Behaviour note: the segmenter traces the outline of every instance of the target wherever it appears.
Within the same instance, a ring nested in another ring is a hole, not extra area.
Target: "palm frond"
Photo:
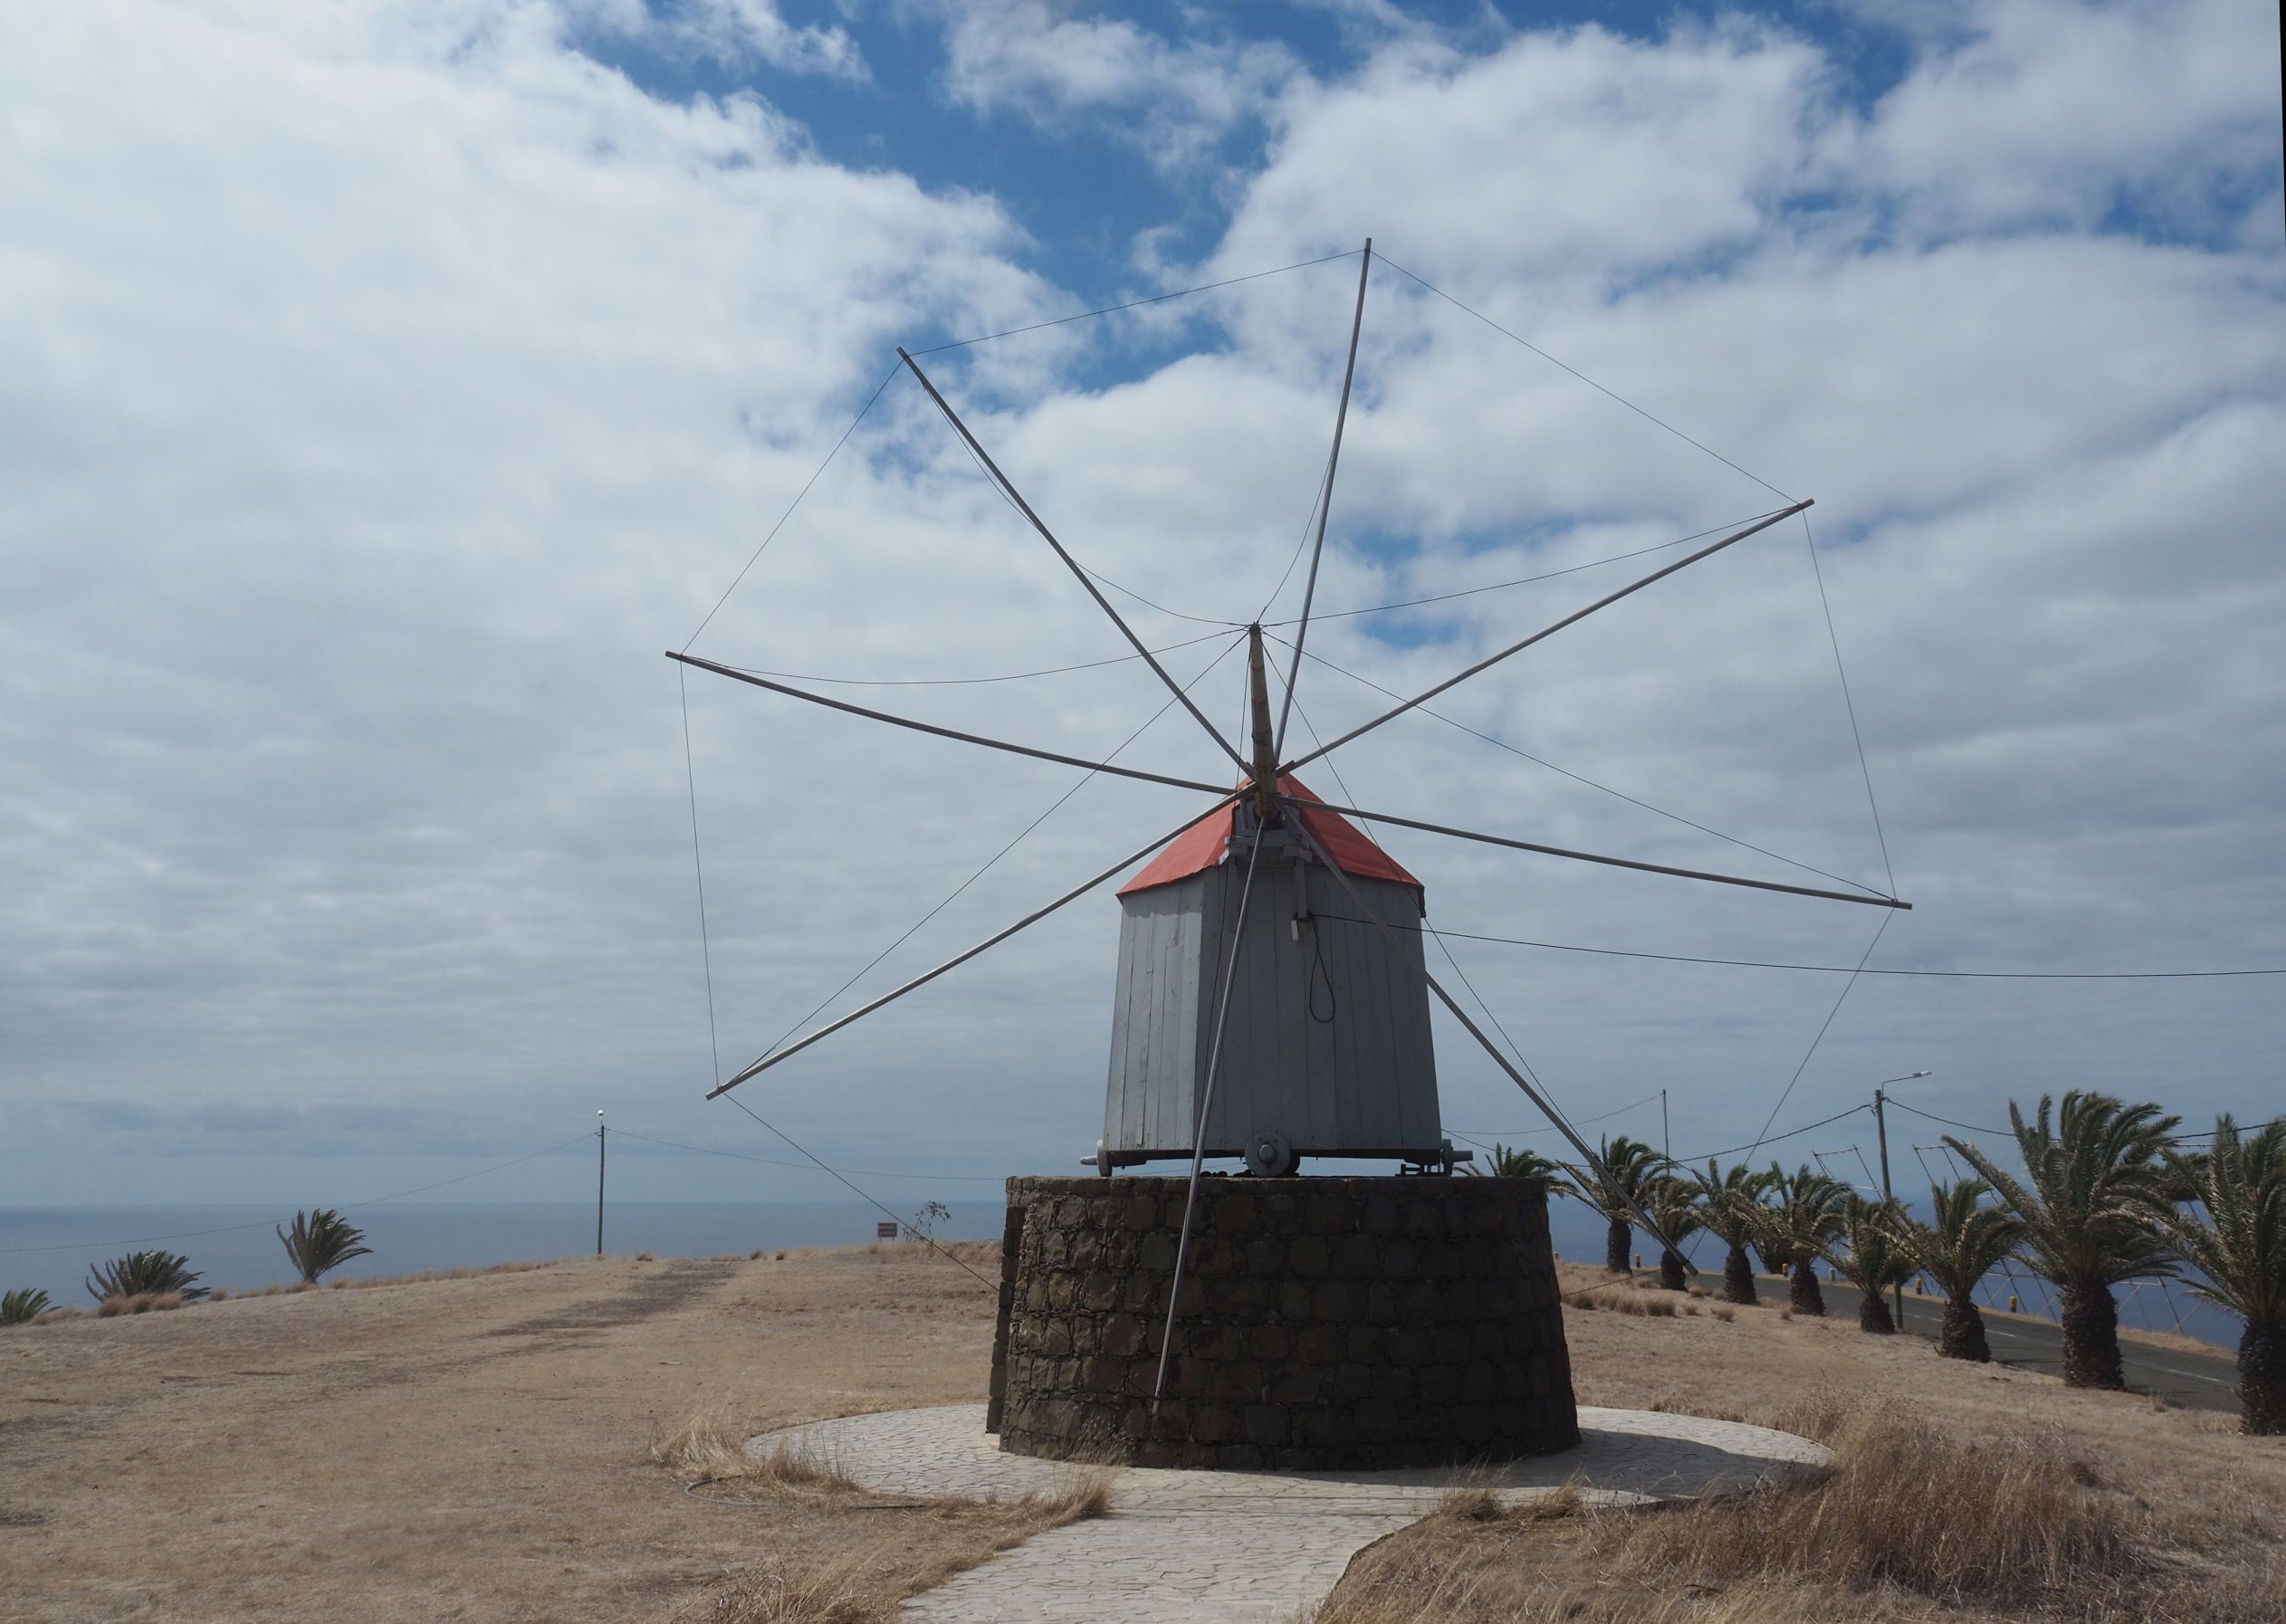
[[[2286,1324],[2286,1121],[2273,1121],[2249,1135],[2243,1134],[2231,1115],[2218,1117],[2212,1149],[2199,1156],[2169,1154],[2170,1173],[2196,1209],[2168,1208],[2157,1215],[2157,1226],[2170,1252],[2205,1277],[2189,1284],[2192,1293],[2254,1323]]]

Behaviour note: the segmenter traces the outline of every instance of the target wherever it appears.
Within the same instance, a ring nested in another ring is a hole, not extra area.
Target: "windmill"
[[[1559,1447],[1572,1425],[1559,1320],[1552,1358],[1541,1345],[1554,1305],[1543,1199],[1532,1213],[1464,1211],[1454,1197],[1411,1228],[1442,1235],[1475,1260],[1465,1299],[1495,1306],[1453,1311],[1481,1355],[1467,1361],[1479,1400],[1423,1399],[1393,1428],[1358,1394],[1272,1400],[1275,1381],[1241,1353],[1218,1363],[1209,1346],[1277,1346],[1290,1323],[1339,1326],[1353,1317],[1351,1293],[1294,1294],[1283,1274],[1308,1275],[1315,1237],[1272,1233],[1248,1252],[1257,1276],[1212,1293],[1234,1237],[1277,1224],[1220,1187],[1201,1199],[1207,1159],[1240,1154],[1266,1189],[1287,1183],[1305,1158],[1377,1158],[1449,1173],[1459,1160],[1440,1122],[1428,1007],[1440,1003],[1593,1169],[1597,1155],[1428,968],[1420,945],[1426,893],[1419,882],[1352,821],[1686,880],[1893,910],[1910,906],[1886,893],[1830,890],[1583,851],[1326,801],[1305,787],[1303,769],[1542,641],[1811,507],[1793,501],[1572,612],[1304,753],[1286,750],[1349,406],[1374,253],[1365,242],[1337,412],[1296,630],[1274,719],[1263,626],[1248,625],[1248,733],[1241,749],[1207,717],[1013,483],[911,352],[897,355],[983,471],[1235,770],[1236,785],[1171,776],[891,714],[679,651],[667,657],[730,680],[876,722],[1210,797],[1204,810],[1008,926],[880,997],[759,1057],[708,1091],[714,1099],[967,962],[1143,863],[1120,893],[1124,918],[1103,1134],[1087,1180],[1013,1180],[996,1364],[1023,1362],[1021,1431],[1038,1453],[1080,1447],[1079,1431],[1109,1424],[1135,1446],[1135,1457],[1235,1465],[1403,1464],[1472,1448]],[[1308,1180],[1309,1187],[1358,1186],[1349,1218],[1318,1200],[1308,1221],[1347,1241],[1363,1314],[1370,1314],[1391,1189],[1398,1185],[1492,1186],[1507,1180]],[[1179,1200],[1103,1196],[1116,1169],[1176,1157],[1191,1162]],[[1535,1256],[1520,1276],[1505,1243],[1520,1237]],[[1019,1208],[1043,1214],[1054,1235],[1017,1223]],[[1335,912],[1357,927],[1335,938],[1320,924]],[[1171,1396],[1187,1407],[1171,1428],[1160,1410]],[[1547,1391],[1562,1373],[1561,1415]]]

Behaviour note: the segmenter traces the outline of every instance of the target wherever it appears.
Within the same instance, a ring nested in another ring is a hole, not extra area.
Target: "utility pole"
[[[1886,1097],[1885,1089],[1889,1083],[1918,1079],[1932,1075],[1927,1069],[1886,1080],[1875,1087],[1872,1103],[1876,1119],[1882,1192],[1885,1201],[1894,1201],[1887,1142],[1885,1111]],[[1892,1288],[1896,1325],[1900,1332],[1904,1329],[1902,1282]]]
[[[596,1252],[599,1258],[603,1254],[604,1234],[604,1207],[606,1146],[606,1130],[603,1110],[598,1109],[598,1171]]]

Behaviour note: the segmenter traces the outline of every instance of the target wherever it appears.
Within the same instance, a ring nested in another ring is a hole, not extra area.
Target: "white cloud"
[[[989,5],[957,2],[945,7],[947,89],[954,102],[981,110],[1005,111],[1047,125],[1078,113],[1106,114],[1164,165],[1195,162],[1224,132],[1258,115],[1267,98],[1299,71],[1297,62],[1284,47],[1213,33],[1168,39],[1125,20],[1066,14],[1072,8],[1046,0],[992,0]]]
[[[834,166],[763,100],[664,101],[573,49],[603,14],[495,4],[277,9],[105,4],[32,13],[0,66],[0,423],[12,609],[0,625],[0,1094],[55,1196],[83,1174],[163,1197],[276,1189],[290,1155],[538,1145],[599,1104],[678,1138],[722,1129],[693,1102],[710,1063],[692,916],[679,706],[665,663],[915,332],[1014,327],[1075,301],[1028,273],[1004,203]],[[1164,127],[1161,151],[1197,153],[1256,110],[1275,128],[1260,168],[1208,177],[1239,202],[1203,270],[1229,274],[1378,239],[1408,265],[1780,484],[1819,496],[1819,536],[1902,883],[1920,906],[1884,942],[1889,961],[2086,966],[2278,961],[2286,578],[2271,555],[2286,395],[2276,224],[2166,244],[2084,207],[2028,211],[2012,198],[2217,192],[2245,98],[2206,94],[2206,36],[2101,12],[2143,53],[2168,148],[2038,131],[1976,95],[1972,47],[1947,43],[1866,119],[1836,106],[1815,44],[1745,23],[1632,43],[1593,30],[1528,33],[1478,53],[1410,37],[1323,81],[1116,25],[1029,13],[966,57],[980,105],[1028,84],[1063,116]],[[1348,259],[1183,302],[925,361],[1038,508],[1086,560],[1172,608],[1243,618],[1292,557],[1329,434],[1356,263]],[[1765,506],[1752,484],[1385,271],[1375,279],[1320,604],[1339,609],[1589,562]],[[1880,872],[1798,530],[1711,559],[1439,702],[1458,720],[1709,825],[1842,874]],[[1022,828],[1075,775],[875,730],[699,676],[690,685],[724,1062],[755,1053]],[[976,676],[1120,653],[1077,586],[988,489],[913,387],[895,383],[698,646],[741,664],[838,677]],[[757,1098],[847,1159],[982,1171],[1061,1165],[1093,1140],[1114,928],[1098,897],[780,1072]],[[2275,1015],[2243,986],[2089,990],[1889,983],[1856,990],[1799,1103],[1932,1064],[1958,1107],[2077,1082],[2165,1088],[2195,1113],[2269,1087]],[[1678,1149],[1755,1122],[1824,1014],[1833,982],[1459,946],[1470,975],[1568,1102],[1675,1084]],[[1430,842],[1396,841],[1449,928],[1731,957],[1855,958],[1869,917]],[[1660,860],[1774,874],[1778,865],[1416,717],[1340,755],[1365,803]],[[984,933],[1178,819],[1183,796],[1091,785],[863,986],[871,991]],[[1409,693],[1627,578],[1639,562],[1313,633],[1325,656]],[[857,691],[887,707],[1087,755],[1117,744],[1165,695],[1132,664],[1015,685]],[[2013,87],[2101,81],[2114,56],[1995,5],[1979,37],[2009,43]],[[1501,1081],[1444,1032],[1449,1117],[1517,1116]],[[1079,347],[1191,334],[1197,352],[1107,384]],[[1216,755],[1171,718],[1122,759],[1214,779]],[[1328,731],[1386,702],[1315,670],[1302,702]],[[1238,710],[1229,661],[1200,690],[1218,720]],[[1154,642],[1209,629],[1135,610]],[[1931,125],[1989,132],[1948,159]]]
[[[1934,47],[1860,128],[1840,132],[1841,163],[1856,181],[1904,193],[1912,219],[1925,229],[1947,230],[2022,224],[2100,224],[2113,209],[2128,205],[2169,216],[2185,230],[2211,230],[2222,191],[2234,190],[2274,172],[2278,157],[2278,9],[2217,0],[2122,0],[2091,5],[2066,0],[1993,0],[1963,11],[1959,37]]]

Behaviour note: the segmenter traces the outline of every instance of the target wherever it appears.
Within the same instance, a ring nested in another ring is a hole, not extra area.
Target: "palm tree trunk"
[[[1790,1288],[1790,1304],[1793,1312],[1812,1316],[1823,1317],[1825,1311],[1822,1295],[1812,1260],[1805,1258],[1795,1264]]]
[[[1753,1306],[1757,1301],[1756,1285],[1746,1248],[1741,1245],[1729,1246],[1724,1271],[1724,1295],[1728,1302]]]
[[[2064,1379],[2069,1386],[2118,1390],[2125,1386],[2117,1331],[2117,1306],[2107,1285],[2099,1284],[2090,1286],[2065,1285],[2062,1295],[2061,1327],[2064,1347]]]
[[[1631,1232],[1629,1224],[1624,1219],[1612,1219],[1608,1222],[1606,1271],[1616,1275],[1630,1273],[1630,1252]]]
[[[1684,1258],[1670,1247],[1662,1250],[1660,1266],[1660,1284],[1662,1288],[1670,1291],[1682,1292],[1688,1289],[1688,1269]]]
[[[1990,1362],[1991,1355],[1979,1305],[1965,1295],[1947,1300],[1942,1316],[1938,1350],[1941,1357],[1980,1362]]]
[[[1859,1314],[1860,1330],[1866,1333],[1888,1335],[1895,1333],[1896,1327],[1891,1316],[1885,1293],[1879,1289],[1867,1290],[1860,1286]]]
[[[2250,1435],[2272,1436],[2286,1434],[2286,1323],[2249,1321],[2238,1349],[2239,1391],[2243,1409],[2243,1430]]]

